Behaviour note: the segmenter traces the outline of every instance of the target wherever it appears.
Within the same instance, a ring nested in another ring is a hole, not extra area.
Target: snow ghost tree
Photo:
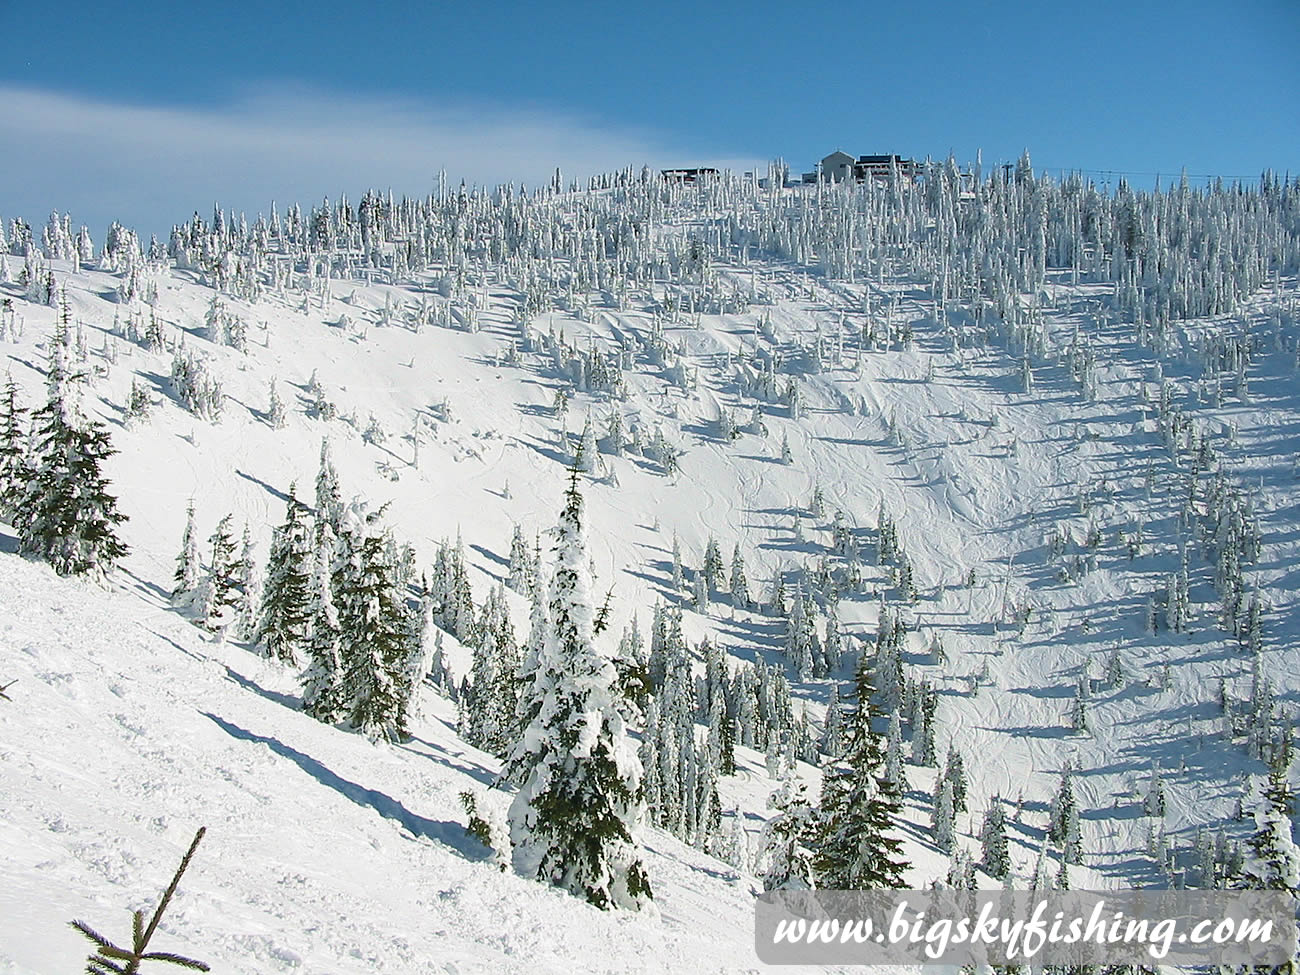
[[[239,580],[244,570],[241,558],[236,555],[236,547],[231,531],[232,515],[228,514],[221,519],[209,540],[212,552],[207,574],[200,584],[200,589],[195,601],[195,607],[200,610],[202,624],[214,632],[224,634],[227,628],[234,622],[239,598]]]
[[[312,572],[308,605],[309,633],[307,644],[308,663],[301,677],[304,711],[318,720],[328,723],[338,720],[343,704],[340,691],[339,625],[332,584],[332,576],[337,543],[329,523],[322,524],[318,522],[318,538]]]
[[[807,846],[817,812],[807,799],[805,786],[795,781],[792,770],[782,779],[779,787],[768,800],[768,805],[777,812],[766,824],[764,832],[767,866],[763,876],[764,890],[803,890],[813,887],[812,855]]]
[[[175,583],[172,593],[172,605],[177,608],[184,608],[191,605],[200,582],[201,563],[196,532],[193,500],[188,503],[186,527],[183,534],[181,551],[177,558],[177,566],[174,578]]]
[[[639,854],[637,834],[644,814],[641,762],[624,726],[629,704],[619,690],[614,657],[597,646],[594,604],[581,497],[574,470],[558,525],[543,637],[525,668],[532,678],[520,707],[528,722],[510,757],[511,772],[521,785],[509,812],[515,866],[523,874],[561,887],[603,909],[644,907],[653,895]]]
[[[739,543],[734,546],[731,566],[730,579],[730,590],[733,607],[748,609],[750,602],[749,586]]]
[[[1240,887],[1250,889],[1289,891],[1293,896],[1300,896],[1300,849],[1292,837],[1293,798],[1287,783],[1287,762],[1271,770],[1267,784],[1254,798],[1253,816],[1256,828],[1249,841],[1249,850],[1243,865]]]

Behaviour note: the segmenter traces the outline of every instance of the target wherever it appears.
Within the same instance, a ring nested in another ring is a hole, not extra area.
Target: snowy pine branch
[[[86,972],[90,975],[136,975],[143,961],[156,961],[174,964],[187,969],[206,972],[211,970],[206,963],[168,952],[148,952],[147,948],[207,828],[200,827],[146,928],[144,924],[144,913],[138,910],[133,913],[132,949],[128,950],[119,947],[90,927],[86,922],[75,920],[69,923],[96,946],[96,951],[88,958]]]

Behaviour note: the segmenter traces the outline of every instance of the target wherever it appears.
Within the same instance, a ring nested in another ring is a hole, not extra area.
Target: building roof
[[[836,151],[824,157],[821,161],[824,167],[827,163],[838,164],[846,163],[850,164],[854,162],[854,157],[840,150]]]

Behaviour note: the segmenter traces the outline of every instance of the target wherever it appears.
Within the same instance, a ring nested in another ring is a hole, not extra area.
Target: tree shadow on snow
[[[149,598],[157,605],[162,608],[171,608],[171,594],[155,583],[144,579],[127,569],[119,567],[118,571],[123,575],[130,578],[136,591]],[[0,535],[0,551],[5,551],[4,544],[4,538]]]
[[[429,839],[444,844],[466,859],[475,861],[483,859],[481,845],[468,836],[463,825],[457,823],[430,819],[412,812],[399,802],[386,794],[360,785],[340,777],[318,761],[272,737],[264,736],[248,731],[209,712],[201,712],[233,738],[265,745],[278,755],[293,762],[323,785],[338,792],[358,805],[371,808],[380,815],[395,822],[415,836]]]
[[[572,462],[572,457],[563,454],[552,446],[547,445],[530,437],[516,437],[518,442],[550,460],[568,467]]]
[[[295,711],[300,711],[302,707],[302,701],[298,697],[271,690],[262,686],[255,681],[240,674],[229,666],[225,665],[227,678],[244,689],[252,691],[269,700]]]
[[[510,561],[506,558],[498,555],[482,545],[472,543],[468,546],[486,559],[500,566],[508,568]]]
[[[443,745],[412,735],[406,747],[414,753],[422,755],[438,763],[457,770],[475,779],[486,787],[492,788],[498,784],[498,774],[489,768],[473,760],[468,754],[468,750],[452,751]],[[423,746],[427,751],[412,746]]]
[[[253,483],[259,486],[281,502],[287,504],[289,497],[287,494],[264,481],[244,471],[236,469],[235,473],[240,477]]]
[[[201,662],[206,662],[209,658],[204,657],[183,646],[175,640],[155,630],[146,627],[142,627],[147,632],[158,639],[172,646],[179,651],[192,659]]]

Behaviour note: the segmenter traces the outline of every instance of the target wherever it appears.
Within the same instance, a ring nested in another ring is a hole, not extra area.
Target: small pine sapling
[[[465,810],[468,818],[466,832],[487,847],[491,848],[491,833],[489,823],[478,814],[476,801],[471,791],[463,791],[458,795],[462,806]]]
[[[508,829],[488,810],[480,812],[477,800],[473,793],[467,790],[460,793],[458,797],[467,815],[466,832],[484,846],[493,851],[493,860],[501,871],[506,871],[511,859],[511,848],[508,837]]]
[[[146,928],[144,924],[144,912],[138,910],[133,913],[132,949],[128,950],[118,947],[82,921],[76,920],[69,924],[96,945],[96,950],[87,960],[86,972],[90,975],[138,975],[142,961],[155,961],[171,963],[187,969],[208,972],[211,968],[206,963],[169,952],[148,952],[147,948],[180,881],[206,831],[206,827],[200,827]]]

